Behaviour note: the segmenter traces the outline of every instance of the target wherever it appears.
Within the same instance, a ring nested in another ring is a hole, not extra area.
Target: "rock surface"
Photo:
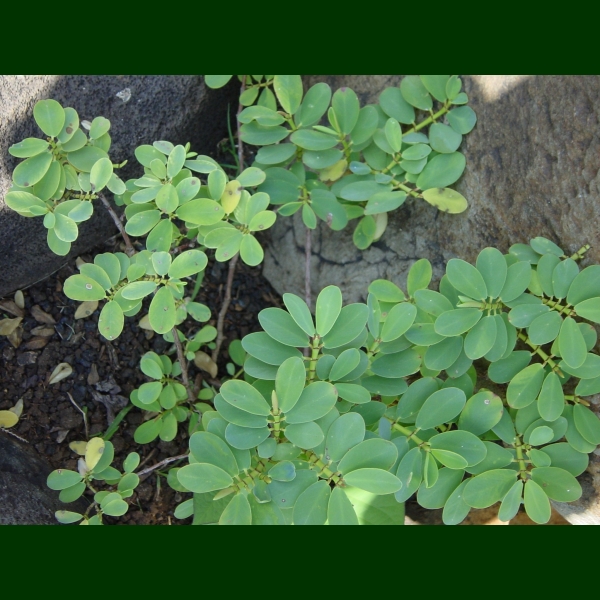
[[[87,503],[82,500],[66,505],[58,500],[58,492],[49,489],[46,485],[46,481],[51,469],[47,463],[29,447],[4,433],[0,433],[0,505],[2,509],[0,513],[0,525],[57,524],[54,514],[56,510],[86,511]]]
[[[312,302],[321,288],[331,284],[340,286],[346,303],[366,300],[367,285],[376,278],[390,279],[405,289],[407,272],[415,260],[424,257],[431,261],[435,279],[439,280],[449,259],[457,257],[473,262],[482,247],[494,246],[506,253],[512,244],[543,236],[557,243],[567,252],[574,252],[588,242],[592,247],[582,265],[600,262],[600,136],[598,126],[600,111],[600,76],[463,76],[463,86],[478,117],[476,128],[464,138],[461,148],[467,159],[465,173],[454,187],[469,200],[469,209],[458,216],[441,213],[423,201],[410,201],[390,216],[388,227],[382,239],[363,253],[352,244],[352,226],[341,232],[330,231],[322,221],[312,236]],[[305,230],[298,212],[293,218],[279,218],[270,232],[270,242],[265,254],[264,274],[279,293],[292,292],[304,297],[304,264]],[[600,456],[592,455],[589,470],[580,478],[584,491],[583,499],[573,504],[555,503],[555,507],[572,523],[600,523]],[[326,81],[334,90],[344,85],[354,89],[363,103],[376,102],[381,91],[400,82],[400,76],[337,76],[305,78],[305,90],[318,81]]]
[[[136,146],[162,139],[184,144],[189,141],[193,150],[200,153],[213,153],[217,143],[227,135],[226,117],[229,103],[236,104],[236,84],[217,90],[207,90],[201,76],[0,76],[0,153],[0,274],[0,297],[43,279],[66,263],[68,258],[54,255],[46,245],[46,231],[40,218],[27,219],[7,208],[3,199],[11,183],[11,173],[20,160],[8,154],[9,146],[27,137],[39,137],[41,133],[33,118],[33,106],[39,99],[54,98],[64,106],[74,106],[82,119],[92,120],[95,116],[104,116],[111,121],[111,157],[115,162],[130,161],[118,174],[124,179],[139,175],[141,168],[135,159],[133,152]],[[116,229],[107,213],[98,202],[93,218],[81,226],[79,239],[74,244],[70,256],[76,256],[115,234]],[[126,101],[128,88],[131,97]],[[122,98],[116,95],[123,91]]]

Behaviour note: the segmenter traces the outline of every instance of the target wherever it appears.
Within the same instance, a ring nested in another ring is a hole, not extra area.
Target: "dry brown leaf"
[[[22,321],[22,317],[16,317],[18,318],[6,319],[0,320],[0,335],[8,336],[19,326]]]
[[[59,444],[63,442],[67,436],[70,430],[66,429],[63,429],[58,431],[57,440],[56,440]]]
[[[99,376],[96,365],[94,362],[91,367],[90,371],[88,375],[87,380],[88,385],[94,385],[98,383],[100,379]]]
[[[18,422],[19,418],[15,413],[8,410],[0,410],[0,428],[9,428],[13,426]]]
[[[22,327],[19,326],[7,336],[9,341],[14,348],[18,348],[22,341],[23,331]]]
[[[35,336],[46,337],[50,337],[54,335],[55,331],[53,328],[43,326],[38,326],[34,328],[31,330],[31,334]]]
[[[98,300],[92,301],[86,301],[81,303],[77,309],[74,316],[75,319],[80,319],[85,318],[91,315],[98,307]]]
[[[14,299],[15,303],[20,309],[24,309],[25,308],[24,297],[23,293],[20,289],[15,292]]]
[[[14,302],[11,300],[2,300],[0,303],[0,310],[3,310],[18,317],[24,317],[25,315],[24,311]]]
[[[209,373],[213,378],[217,376],[218,370],[217,364],[213,361],[209,355],[202,351],[196,351],[194,358],[194,364],[199,368]]]
[[[30,350],[35,350],[40,349],[46,346],[50,339],[47,337],[36,336],[29,341],[24,345],[24,348]]]
[[[23,409],[23,400],[21,397],[13,407],[8,410],[12,412],[19,418],[21,417]]]
[[[60,363],[53,371],[50,376],[49,380],[49,384],[54,384],[58,382],[72,374],[73,370],[71,366],[67,363]]]
[[[41,309],[39,305],[34,305],[31,310],[31,314],[37,322],[49,324],[54,325],[56,322],[52,316]]]

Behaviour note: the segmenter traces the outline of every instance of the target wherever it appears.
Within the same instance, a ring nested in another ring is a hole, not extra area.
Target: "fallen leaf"
[[[54,325],[56,322],[52,316],[41,309],[39,305],[34,305],[31,310],[31,314],[37,322],[42,323]]]
[[[83,477],[85,477],[85,476],[89,470],[89,469],[84,458],[80,458],[78,459],[78,463],[77,465],[79,474]]]
[[[18,317],[24,317],[25,315],[24,311],[14,302],[10,300],[2,300],[0,303],[0,309],[10,313]]]
[[[150,325],[149,316],[150,315],[144,315],[146,316],[142,317],[138,323],[139,327],[146,330],[153,330],[152,326]]]
[[[84,264],[86,264],[86,260],[85,262],[81,257],[77,257],[76,261],[76,265],[78,269]]]
[[[43,337],[39,336],[33,338],[25,344],[24,348],[31,350],[41,349],[46,346],[49,341],[49,337]]]
[[[69,444],[69,448],[73,451],[81,456],[84,456],[86,451],[87,443],[88,442],[82,441],[74,441]]]
[[[47,327],[46,327],[42,325],[36,327],[31,330],[31,334],[35,336],[46,337],[50,337],[54,335],[55,331],[53,328]]]
[[[9,336],[19,326],[22,321],[22,317],[16,317],[18,318],[6,319],[0,320],[0,335]]]
[[[70,430],[66,429],[67,430],[63,429],[58,431],[57,440],[56,440],[59,444],[63,442],[67,436]]]
[[[88,375],[87,380],[88,385],[94,385],[98,383],[100,379],[99,380],[99,376],[95,362],[91,367],[90,372]]]
[[[13,407],[8,410],[12,412],[19,418],[21,417],[23,409],[23,400],[22,398],[18,400],[18,402]]]
[[[24,297],[23,293],[21,290],[17,290],[14,296],[14,301],[17,306],[21,309],[25,309]]]
[[[50,376],[49,380],[49,384],[53,384],[58,382],[72,374],[73,370],[71,366],[67,363],[60,363],[53,371]]]
[[[209,355],[202,351],[196,351],[194,358],[194,364],[199,368],[209,373],[213,378],[217,376],[218,370],[217,364],[213,361]]]
[[[90,316],[98,307],[98,300],[92,301],[86,301],[81,303],[77,309],[74,316],[75,320],[80,319]]]
[[[18,422],[19,418],[15,413],[8,410],[0,410],[0,428],[9,428],[13,426]]]
[[[12,344],[14,348],[18,348],[22,341],[23,329],[19,326],[7,336],[8,340]]]

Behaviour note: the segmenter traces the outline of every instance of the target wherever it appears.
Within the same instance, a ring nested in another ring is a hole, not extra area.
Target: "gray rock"
[[[493,245],[505,253],[512,245],[542,235],[559,244],[566,252],[574,252],[588,242],[592,247],[582,265],[600,262],[600,204],[599,200],[600,140],[598,121],[600,114],[600,76],[469,76],[461,78],[478,118],[476,128],[465,137],[461,149],[468,159],[465,173],[454,187],[469,200],[469,208],[462,215],[448,215],[419,200],[410,201],[390,216],[388,227],[382,239],[362,253],[352,244],[352,226],[341,232],[332,232],[322,221],[312,237],[312,301],[323,287],[334,283],[342,289],[346,303],[365,300],[368,283],[377,278],[390,279],[405,289],[407,272],[415,260],[424,257],[431,261],[435,279],[439,280],[449,259],[456,256],[473,262],[480,250]],[[263,273],[279,293],[292,292],[304,297],[304,266],[305,230],[298,212],[293,218],[279,218],[270,232]],[[589,470],[581,479],[585,494],[579,502],[571,504],[554,503],[558,510],[573,523],[600,523],[600,456],[592,455]],[[334,90],[345,85],[355,90],[363,103],[375,102],[383,89],[399,83],[400,76],[307,77],[304,89],[318,81],[327,81]]]
[[[46,480],[52,468],[31,448],[6,434],[0,432],[0,508],[0,525],[57,524],[54,514],[56,510],[70,510],[76,512],[85,512],[88,503],[82,499],[74,503],[65,504],[59,501],[57,492],[49,489],[46,485]]]
[[[340,285],[346,302],[365,300],[368,283],[377,278],[390,279],[404,288],[408,270],[416,259],[426,257],[432,262],[435,277],[439,279],[448,260],[456,256],[472,262],[482,248],[493,245],[505,252],[514,243],[523,242],[540,235],[557,242],[568,252],[574,252],[586,242],[592,245],[588,260],[600,261],[600,204],[598,197],[600,146],[597,124],[600,113],[600,77],[558,76],[519,77],[472,76],[463,78],[464,88],[478,117],[476,128],[465,137],[460,149],[468,158],[465,173],[454,187],[469,200],[469,208],[462,215],[448,215],[417,199],[409,201],[390,216],[388,227],[382,239],[365,251],[357,250],[352,242],[353,225],[340,232],[331,232],[321,220],[313,235],[312,284],[313,299],[326,284]],[[304,295],[304,262],[305,230],[298,212],[294,218],[279,218],[270,233],[271,242],[266,250],[264,274],[278,291]],[[305,89],[318,81],[327,81],[334,90],[345,85],[355,90],[363,103],[375,102],[383,88],[398,84],[400,77],[382,76],[332,76],[305,79]]]
[[[49,250],[46,243],[46,231],[40,218],[23,218],[5,206],[3,199],[11,183],[11,173],[20,160],[8,155],[8,147],[27,137],[39,137],[41,133],[33,118],[33,106],[39,99],[54,98],[64,106],[74,106],[82,119],[92,120],[95,116],[103,116],[111,120],[111,157],[115,162],[130,161],[118,174],[125,179],[140,175],[141,169],[133,154],[136,146],[162,139],[184,144],[189,141],[193,150],[205,154],[214,153],[216,144],[227,135],[226,119],[228,104],[235,105],[237,93],[235,83],[218,90],[207,90],[201,76],[0,76],[0,153],[0,274],[0,297],[44,279],[63,265],[71,258],[90,249],[116,233],[116,227],[98,201],[93,219],[82,224],[79,237],[68,257],[58,257]],[[130,98],[125,102],[128,93],[116,95],[130,89]]]

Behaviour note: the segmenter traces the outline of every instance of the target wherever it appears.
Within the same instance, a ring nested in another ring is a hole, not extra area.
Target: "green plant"
[[[405,501],[414,494],[424,508],[444,508],[444,523],[460,523],[470,510],[501,502],[499,518],[509,521],[522,505],[536,523],[549,521],[550,500],[574,501],[582,494],[577,480],[600,441],[600,423],[584,398],[600,392],[594,323],[600,323],[600,266],[578,267],[587,247],[570,257],[544,237],[512,246],[506,255],[491,247],[481,251],[474,266],[457,258],[450,260],[437,292],[429,289],[432,267],[425,258],[413,263],[405,292],[392,282],[377,279],[368,287],[367,302],[343,306],[341,290],[331,285],[320,292],[312,315],[309,301],[284,293],[285,310],[271,307],[258,314],[263,330],[230,343],[227,375],[195,392],[187,376],[188,359],[214,376],[222,332],[223,308],[216,328],[205,324],[187,338],[179,328],[189,316],[202,325],[211,318],[210,309],[194,300],[207,263],[206,249],[216,249],[215,260],[230,261],[227,298],[238,254],[249,266],[261,263],[264,253],[253,233],[269,228],[277,217],[270,204],[280,205],[279,214],[301,209],[308,228],[315,225],[314,213],[333,226],[360,216],[354,238],[364,248],[377,238],[369,233],[370,206],[393,196],[387,212],[403,193],[431,200],[423,181],[449,173],[445,186],[456,181],[463,169],[441,169],[431,157],[443,136],[429,130],[430,152],[424,156],[420,174],[406,171],[406,152],[428,144],[413,131],[400,132],[400,148],[394,151],[398,124],[379,107],[359,107],[348,89],[333,95],[319,83],[304,96],[295,76],[243,76],[238,136],[238,172],[231,181],[218,162],[162,140],[134,150],[144,175],[119,185],[107,155],[74,167],[60,137],[69,110],[45,100],[33,113],[49,140],[16,144],[10,151],[28,158],[15,169],[15,184],[6,197],[7,205],[28,217],[45,215],[51,248],[65,250],[64,233],[110,180],[117,190],[116,203],[125,206],[125,226],[113,215],[124,236],[126,252],[99,254],[64,283],[64,292],[70,299],[104,301],[98,331],[110,341],[120,336],[125,319],[147,311],[138,322],[175,346],[162,356],[148,351],[139,366],[149,380],[131,393],[131,401],[146,417],[135,433],[136,442],[171,441],[185,422],[190,451],[138,472],[139,458],[135,452],[125,460],[123,475],[111,465],[115,453],[108,439],[96,438],[71,445],[81,456],[78,471],[54,470],[47,483],[69,503],[91,489],[95,499],[86,515],[61,510],[56,517],[63,522],[102,523],[102,515],[123,515],[139,477],[173,462],[166,479],[174,489],[194,494],[174,510],[177,518],[193,517],[195,524],[401,524]],[[465,100],[457,78],[438,77],[407,80],[405,90],[429,90],[444,106],[415,127],[422,129]],[[375,110],[377,126],[358,144],[353,119],[368,120]],[[244,170],[242,142],[263,144],[254,165]],[[451,212],[467,205],[450,190],[442,193]],[[323,135],[336,143],[320,150],[304,146]],[[79,190],[60,183],[73,166]],[[381,98],[402,98],[418,100],[401,88]],[[321,152],[337,159],[328,165],[310,161]],[[347,188],[364,190],[365,196],[348,198]],[[327,111],[330,128],[315,125]],[[104,481],[110,489],[96,490],[94,480]],[[377,157],[390,161],[379,171]],[[453,149],[434,158],[461,154]],[[208,83],[225,84],[229,75]],[[324,197],[328,213],[317,206]],[[128,235],[146,238],[132,243]],[[277,113],[276,98],[285,109]]]
[[[423,199],[439,209],[451,213],[459,213],[467,209],[467,201],[461,194],[446,187],[458,181],[466,165],[465,156],[458,151],[464,135],[473,130],[477,116],[467,104],[468,100],[458,76],[406,76],[400,86],[387,88],[381,93],[378,103],[361,107],[356,93],[351,88],[342,88],[333,93],[327,83],[317,83],[304,94],[300,76],[280,76],[246,75],[238,77],[243,84],[240,103],[244,108],[238,115],[241,141],[260,147],[254,165],[265,171],[266,179],[258,189],[269,195],[279,214],[289,216],[301,210],[304,225],[315,230],[318,218],[324,221],[334,230],[341,230],[353,219],[358,219],[353,238],[357,248],[365,249],[382,236],[387,226],[387,213],[400,207],[409,196]],[[206,76],[207,85],[217,88],[225,85],[232,76]],[[320,124],[326,114],[328,126]]]

